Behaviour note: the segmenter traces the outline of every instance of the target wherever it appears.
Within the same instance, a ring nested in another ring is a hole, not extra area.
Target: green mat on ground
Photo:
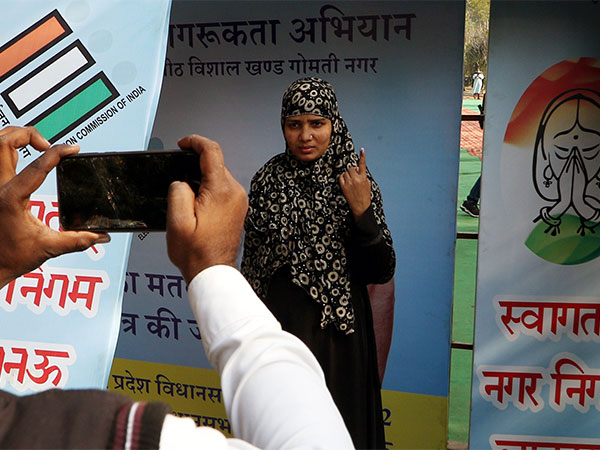
[[[451,367],[450,376],[451,380],[450,389],[448,439],[449,441],[465,443],[468,442],[470,407],[471,384],[472,350],[453,349],[451,355]]]
[[[457,239],[456,246],[454,288],[452,335],[452,342],[473,343],[475,296],[477,249],[477,240],[465,239]],[[453,349],[451,355],[449,407],[448,440],[455,442],[464,443],[468,442],[471,387],[472,365],[472,350]],[[466,198],[471,188],[481,173],[481,161],[476,157],[468,153],[465,149],[460,149],[459,184],[457,202],[457,232],[477,232],[479,220],[468,215],[459,209],[460,205]],[[482,102],[479,100],[465,99],[462,106],[478,114],[477,105]]]
[[[480,112],[478,105],[482,105],[482,100],[479,100],[470,98],[467,98],[463,99],[462,107],[467,109],[477,114],[481,113]]]
[[[481,161],[476,157],[471,155],[464,149],[460,149],[459,184],[458,188],[457,209],[457,232],[477,232],[479,220],[468,215],[459,208],[462,203],[466,198],[470,191],[473,185],[479,177],[481,173]]]

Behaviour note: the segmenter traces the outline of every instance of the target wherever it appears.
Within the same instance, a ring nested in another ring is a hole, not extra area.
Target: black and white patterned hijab
[[[289,264],[293,283],[301,287],[316,301],[322,305],[321,328],[332,322],[343,333],[353,333],[354,313],[352,305],[346,244],[350,236],[351,211],[339,185],[338,177],[350,167],[359,165],[351,136],[344,121],[339,113],[337,100],[331,84],[323,80],[312,77],[297,80],[290,85],[283,96],[281,118],[282,129],[287,117],[311,114],[330,119],[332,123],[332,134],[328,148],[318,160],[307,162],[297,161],[286,144],[286,151],[274,157],[257,172],[252,181],[249,196],[249,209],[245,225],[246,230],[242,271],[260,298],[266,297],[270,278],[279,267]],[[369,172],[371,184],[371,200],[377,222],[382,227],[385,239],[392,245],[391,236],[385,223],[380,192]]]

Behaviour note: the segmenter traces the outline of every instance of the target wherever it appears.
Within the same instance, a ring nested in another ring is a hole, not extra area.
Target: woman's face
[[[332,127],[331,120],[315,115],[309,114],[296,116],[286,118],[284,124],[284,136],[288,147],[295,158],[303,162],[311,162],[320,158],[328,148],[332,131]]]

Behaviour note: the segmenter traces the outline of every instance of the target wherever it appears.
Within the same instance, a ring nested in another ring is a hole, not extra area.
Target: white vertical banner
[[[39,0],[3,1],[0,37],[0,127],[33,125],[53,144],[79,144],[82,152],[122,150],[143,150],[149,141],[161,85],[171,0],[135,1],[106,1],[62,0],[50,2]],[[53,388],[102,388],[106,386],[118,335],[126,267],[131,238],[130,234],[112,234],[112,243],[93,247],[83,253],[69,254],[49,261],[34,271],[19,278],[0,290],[0,389],[22,394]],[[54,230],[59,230],[55,176],[51,173],[43,185],[31,196],[30,212]],[[34,149],[25,147],[19,150],[18,171],[38,157]]]
[[[598,289],[600,201],[600,45],[597,28],[600,21],[600,3],[583,1],[496,1],[491,4],[490,41],[480,224],[470,447],[475,448],[599,448],[600,432],[597,424],[600,419],[600,357],[597,349],[600,338],[600,294]]]

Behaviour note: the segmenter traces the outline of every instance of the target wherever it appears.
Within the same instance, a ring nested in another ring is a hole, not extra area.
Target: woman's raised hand
[[[358,167],[351,167],[339,177],[339,183],[343,193],[349,204],[355,220],[358,220],[371,204],[371,183],[367,176],[365,149],[361,147]]]

